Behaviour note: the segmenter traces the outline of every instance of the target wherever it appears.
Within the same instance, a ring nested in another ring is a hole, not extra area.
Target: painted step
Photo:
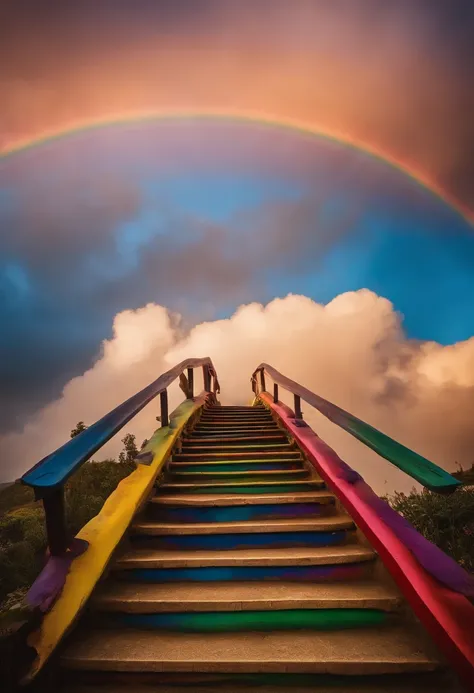
[[[219,480],[230,479],[238,481],[246,480],[251,481],[271,481],[277,478],[281,481],[293,481],[309,477],[309,471],[303,468],[302,469],[288,470],[252,471],[222,471],[198,472],[194,471],[170,472],[167,477],[168,481],[194,481],[207,479],[210,480]]]
[[[215,583],[132,584],[125,582],[109,582],[94,592],[91,602],[94,609],[101,611],[136,613],[157,613],[170,611],[175,612],[273,610],[313,608],[330,609],[376,609],[390,612],[398,610],[402,603],[402,598],[395,590],[374,581],[355,581],[348,583],[334,583],[320,584],[285,582],[265,582],[258,584],[251,582]]]
[[[295,448],[291,443],[262,443],[242,444],[238,443],[226,444],[219,441],[214,445],[200,445],[198,440],[195,445],[183,444],[180,448],[179,454],[192,455],[216,456],[220,458],[226,455],[231,455],[253,453],[255,454],[280,453],[286,452],[294,454]],[[301,451],[296,451],[298,457],[301,457]]]
[[[261,521],[221,522],[180,524],[149,522],[136,523],[131,529],[131,537],[134,547],[176,550],[217,551],[227,552],[242,549],[255,549],[334,546],[347,542],[348,530],[355,530],[351,520],[331,517],[330,518],[290,519]]]
[[[250,429],[246,428],[227,428],[223,429],[215,427],[211,427],[202,429],[197,427],[189,433],[193,440],[202,440],[206,438],[213,441],[220,438],[233,438],[239,440],[250,436],[255,437],[262,437],[280,435],[285,436],[286,441],[288,438],[276,427],[268,428],[254,427]]]
[[[214,460],[228,461],[235,460],[251,460],[262,461],[266,459],[273,461],[282,460],[303,460],[301,451],[295,450],[262,451],[243,451],[239,452],[233,451],[218,451],[175,453],[172,458],[173,462],[181,462],[204,461],[206,462]]]
[[[369,628],[355,632],[348,630],[322,632],[281,632],[261,634],[257,632],[188,634],[139,630],[93,630],[77,632],[61,656],[60,663],[62,667],[74,670],[154,672],[193,672],[272,673],[377,674],[433,671],[439,667],[439,660],[421,649],[418,634],[403,626],[393,626],[382,628]]]
[[[243,460],[225,463],[221,462],[199,463],[195,462],[189,463],[182,462],[176,463],[170,463],[168,468],[171,473],[180,472],[198,473],[203,472],[234,472],[259,471],[263,472],[270,471],[281,471],[293,469],[304,469],[303,462],[293,461],[264,461],[262,462],[254,460],[248,461]]]
[[[374,609],[287,609],[287,610],[217,611],[180,613],[149,613],[145,614],[127,613],[100,614],[99,618],[89,618],[90,627],[111,628],[136,628],[160,631],[188,633],[235,633],[259,631],[263,633],[281,631],[322,630],[327,631],[343,629],[358,629],[386,625],[394,620],[387,612]]]
[[[273,434],[251,435],[248,433],[238,436],[216,434],[214,437],[193,437],[181,438],[181,442],[183,446],[203,446],[214,447],[217,445],[221,445],[225,447],[235,445],[248,445],[252,444],[263,445],[276,443],[279,444],[288,444],[288,438],[283,434]]]
[[[234,566],[239,567],[252,566],[250,567],[307,566],[331,565],[374,561],[375,555],[374,550],[355,544],[348,544],[344,546],[307,548],[263,549],[238,549],[229,554],[216,551],[163,551],[152,549],[133,549],[126,553],[115,562],[114,568],[122,570],[153,568],[178,568]]]
[[[328,492],[321,491],[316,493],[285,494],[277,495],[270,499],[263,494],[255,496],[242,494],[234,496],[230,494],[213,495],[154,496],[146,507],[146,517],[150,520],[159,520],[169,522],[230,522],[254,520],[280,519],[297,517],[304,518],[327,515],[333,512],[335,499],[333,495]],[[295,496],[300,495],[303,499],[298,501]],[[185,498],[184,503],[180,503],[180,498]],[[205,499],[204,503],[199,503],[200,499]]]
[[[324,481],[318,478],[303,479],[291,482],[282,480],[274,481],[240,481],[222,480],[216,481],[210,480],[206,481],[201,478],[197,481],[187,481],[189,482],[175,481],[162,483],[156,487],[156,495],[171,493],[176,494],[191,494],[195,495],[208,494],[213,491],[225,491],[226,494],[267,495],[272,498],[274,493],[291,493],[304,492],[310,489],[320,489],[326,486]]]
[[[240,422],[245,421],[273,421],[273,415],[267,411],[266,412],[246,413],[245,412],[237,413],[223,412],[225,413],[211,412],[213,413],[204,412],[199,419],[201,421],[236,421]]]
[[[257,533],[273,533],[301,531],[310,532],[333,532],[343,530],[353,530],[355,526],[353,520],[349,516],[340,514],[327,517],[321,517],[309,519],[271,519],[264,521],[222,522],[216,523],[212,522],[192,523],[180,523],[136,522],[131,525],[132,534],[143,534],[156,536],[169,535],[205,535],[228,534]]]
[[[447,682],[437,671],[436,674],[405,674],[363,677],[339,677],[319,675],[316,680],[314,675],[269,674],[255,675],[234,675],[208,676],[203,680],[206,675],[179,675],[179,680],[170,681],[171,674],[151,674],[159,688],[151,690],[150,683],[136,684],[131,678],[127,683],[122,679],[130,677],[134,678],[136,674],[119,674],[121,681],[114,683],[78,683],[68,682],[65,687],[60,689],[60,693],[130,693],[130,685],[133,685],[133,693],[150,693],[158,689],[159,693],[191,693],[211,693],[215,691],[223,693],[295,693],[465,693],[455,683]],[[85,676],[84,672],[74,672],[74,678]],[[274,678],[273,684],[265,685]]]
[[[211,429],[222,430],[228,428],[232,430],[239,428],[245,430],[253,430],[259,428],[282,431],[275,420],[256,421],[252,421],[247,424],[245,424],[240,421],[220,420],[213,423],[204,421],[200,420],[197,420],[193,430],[201,428],[204,429]]]
[[[193,495],[176,495],[168,494],[151,498],[149,502],[159,505],[203,507],[208,506],[221,506],[225,507],[229,506],[250,505],[256,505],[268,503],[268,498],[265,494],[261,496],[233,495],[222,493],[210,493],[206,495],[197,497]],[[332,503],[336,500],[334,494],[326,490],[316,490],[310,491],[296,492],[292,494],[284,493],[272,497],[271,502],[275,504],[324,503]]]

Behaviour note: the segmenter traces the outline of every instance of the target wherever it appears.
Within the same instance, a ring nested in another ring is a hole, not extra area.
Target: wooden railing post
[[[207,392],[211,392],[211,384],[210,371],[208,366],[204,364],[203,369],[204,390]]]
[[[263,368],[260,372],[261,382],[261,391],[264,392],[266,391],[265,376]]]
[[[278,383],[274,383],[273,392],[273,399],[274,403],[278,403],[279,399]]]
[[[300,396],[295,394],[294,397],[294,405],[295,419],[297,420],[301,420],[304,418],[303,417],[301,409],[301,400]]]
[[[43,503],[45,514],[45,520],[49,550],[52,556],[60,556],[67,552],[68,544],[68,538],[66,524],[66,520],[64,496],[64,489],[62,486],[47,493],[43,498]]]
[[[189,368],[187,369],[188,389],[188,398],[193,399],[194,395],[194,372],[193,368]]]
[[[168,404],[168,398],[167,391],[166,389],[160,393],[161,420],[161,426],[164,427],[169,425]]]

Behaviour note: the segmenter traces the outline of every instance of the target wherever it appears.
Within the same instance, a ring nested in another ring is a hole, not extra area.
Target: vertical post
[[[48,543],[51,556],[60,556],[67,552],[68,544],[64,497],[64,491],[63,487],[58,487],[43,497],[43,502]]]
[[[193,368],[189,368],[187,369],[188,391],[188,398],[192,399],[194,396],[194,373]]]
[[[276,383],[274,383],[273,392],[273,399],[274,403],[277,403],[279,399],[278,384]]]
[[[302,412],[301,409],[301,401],[300,396],[295,394],[294,397],[294,405],[295,419],[298,420],[302,420],[303,418]]]
[[[204,389],[207,393],[211,391],[211,382],[209,367],[206,365],[203,366],[203,371]]]
[[[261,380],[261,391],[264,392],[266,391],[265,378],[264,369],[262,368],[260,372]]]
[[[161,426],[164,427],[169,425],[168,406],[168,400],[167,389],[160,393],[161,420]]]

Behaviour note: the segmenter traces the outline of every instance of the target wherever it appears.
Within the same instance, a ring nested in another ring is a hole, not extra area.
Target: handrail
[[[257,374],[260,374],[262,391],[266,391],[265,380],[265,372],[274,380],[274,402],[278,402],[278,386],[280,385],[294,395],[294,409],[296,421],[302,421],[301,404],[302,399],[316,409],[331,421],[346,431],[387,460],[432,491],[440,493],[450,493],[463,484],[440,467],[391,438],[375,428],[334,404],[326,400],[285,376],[268,364],[262,363],[254,371],[251,378],[253,391],[257,396],[258,392]]]
[[[67,549],[67,541],[65,525],[63,487],[69,477],[86,461],[121,429],[152,400],[159,394],[161,407],[161,426],[168,426],[168,406],[167,389],[178,377],[187,397],[192,399],[194,386],[193,368],[203,367],[204,381],[204,391],[218,393],[220,389],[215,369],[210,357],[186,359],[162,375],[146,387],[118,406],[78,435],[44,458],[21,477],[21,482],[34,488],[37,499],[43,499],[49,547],[52,554],[59,555]],[[211,380],[213,376],[214,382],[211,391]],[[186,368],[188,377],[183,375]]]

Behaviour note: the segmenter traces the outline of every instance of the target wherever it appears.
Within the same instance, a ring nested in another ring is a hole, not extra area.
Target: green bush
[[[31,489],[16,483],[0,491],[1,507],[7,510],[0,518],[0,613],[11,602],[11,592],[22,593],[32,584],[44,565],[47,544],[43,510],[41,502],[35,503]],[[72,537],[91,519],[99,512],[105,501],[123,478],[136,468],[132,461],[117,464],[113,459],[100,462],[91,461],[85,464],[70,478],[65,487],[65,500],[68,531]],[[16,507],[22,499],[27,502],[21,507]]]
[[[468,571],[474,572],[474,488],[463,487],[448,495],[441,495],[424,490],[420,493],[414,490],[407,495],[403,493],[397,493],[386,498],[393,508],[401,514],[426,538],[435,544],[454,559]]]

